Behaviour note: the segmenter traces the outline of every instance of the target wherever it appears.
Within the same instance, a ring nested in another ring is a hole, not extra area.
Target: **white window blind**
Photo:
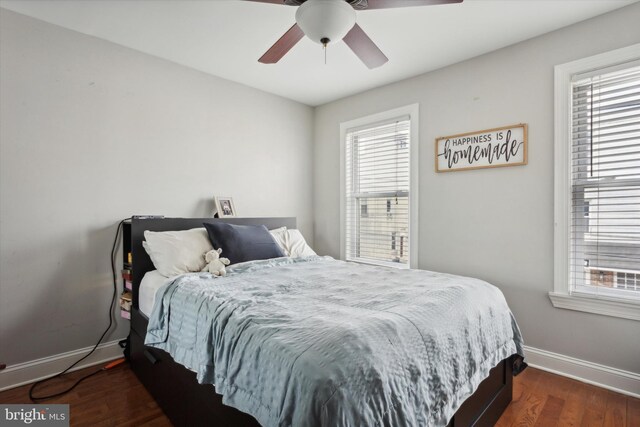
[[[636,62],[588,73],[575,75],[572,80],[571,131],[571,197],[570,262],[570,292],[598,296],[640,299],[640,62]]]
[[[394,119],[347,130],[345,136],[345,217],[345,255],[347,260],[400,267],[408,267],[410,258],[409,250],[410,168],[410,116],[405,116]]]

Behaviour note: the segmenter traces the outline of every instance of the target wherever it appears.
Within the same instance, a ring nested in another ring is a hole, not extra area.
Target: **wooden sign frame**
[[[436,138],[435,143],[435,170],[437,173],[490,168],[527,165],[528,159],[528,124],[521,123],[516,125],[506,126]],[[441,163],[442,158],[446,159],[445,168]],[[457,147],[452,149],[451,145],[456,143]],[[509,160],[515,157],[514,161]],[[515,130],[516,137],[513,136]],[[474,166],[474,162],[479,163]]]

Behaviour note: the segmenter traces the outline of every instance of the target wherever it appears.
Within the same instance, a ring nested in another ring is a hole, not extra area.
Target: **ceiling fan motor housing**
[[[356,13],[352,6],[347,2],[343,0],[306,0],[298,9],[296,13],[296,22],[308,38],[317,43],[324,45],[342,40],[347,33],[352,29],[356,21]]]

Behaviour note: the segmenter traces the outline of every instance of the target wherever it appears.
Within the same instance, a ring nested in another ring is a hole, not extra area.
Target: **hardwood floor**
[[[616,426],[640,427],[640,400],[529,367],[525,372],[514,378],[513,400],[496,425],[500,427],[515,426],[539,426],[543,427],[560,426]],[[69,403],[71,407],[71,426],[167,426],[171,425],[151,396],[138,381],[128,365],[122,365],[88,379],[67,395],[47,401],[47,403]],[[45,394],[72,384],[74,380],[96,369],[95,367],[71,373],[66,379],[42,386],[35,394]],[[28,385],[0,393],[0,403],[28,403]]]
[[[640,427],[640,400],[564,377],[552,374],[529,367],[525,372],[514,378],[513,400],[496,425],[500,427],[515,426],[538,426],[542,427],[553,426],[617,426]]]

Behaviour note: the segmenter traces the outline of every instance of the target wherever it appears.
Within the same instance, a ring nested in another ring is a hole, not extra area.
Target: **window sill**
[[[620,300],[599,298],[594,298],[586,296],[580,296],[554,292],[549,292],[549,297],[554,307],[586,312],[640,321],[640,304],[633,302]]]
[[[345,261],[361,264],[376,266],[382,267],[386,267],[398,269],[410,269],[410,266],[406,264],[394,262],[379,261],[375,261],[366,259],[354,258],[349,258]]]

